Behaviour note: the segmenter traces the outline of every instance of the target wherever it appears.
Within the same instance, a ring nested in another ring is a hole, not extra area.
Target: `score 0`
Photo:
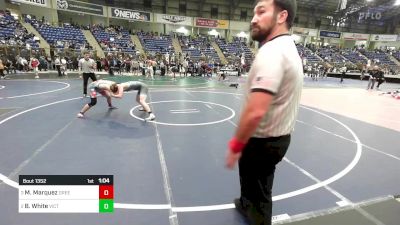
[[[100,185],[99,188],[99,212],[102,213],[108,213],[113,212],[114,208],[114,204],[113,197],[114,199],[113,185]]]

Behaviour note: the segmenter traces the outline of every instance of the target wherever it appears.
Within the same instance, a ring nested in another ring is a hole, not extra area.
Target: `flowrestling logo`
[[[116,18],[120,18],[130,20],[149,21],[150,21],[150,13],[137,11],[130,10],[126,9],[112,8],[111,7],[112,17]]]

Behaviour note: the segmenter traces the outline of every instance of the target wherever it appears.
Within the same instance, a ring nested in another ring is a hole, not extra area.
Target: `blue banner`
[[[341,37],[341,33],[340,32],[326,31],[320,31],[320,37],[333,38],[339,38]]]

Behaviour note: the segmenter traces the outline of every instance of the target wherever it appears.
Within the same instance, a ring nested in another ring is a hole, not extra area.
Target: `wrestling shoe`
[[[155,119],[156,118],[154,114],[150,114],[146,119],[145,117],[145,121],[151,121]]]

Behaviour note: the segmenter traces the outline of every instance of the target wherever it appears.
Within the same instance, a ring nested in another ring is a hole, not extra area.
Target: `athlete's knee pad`
[[[91,107],[95,105],[96,105],[97,101],[97,98],[91,98],[91,99],[90,103],[87,104]]]

